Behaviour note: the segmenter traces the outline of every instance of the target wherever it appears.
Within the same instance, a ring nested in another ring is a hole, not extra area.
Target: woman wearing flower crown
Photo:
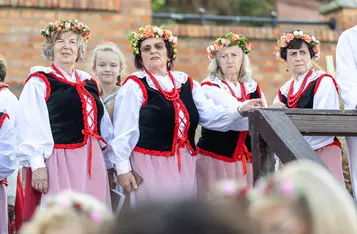
[[[0,111],[0,173],[0,215],[0,233],[8,233],[8,209],[6,189],[7,183],[6,177],[12,174],[17,168],[16,153],[15,154],[16,144],[16,136],[13,121],[14,118],[6,113]]]
[[[18,127],[20,138],[18,150],[32,168],[27,171],[26,179],[25,220],[30,218],[41,194],[56,194],[66,189],[92,195],[102,202],[109,204],[109,190],[105,164],[102,149],[105,145],[105,141],[102,136],[106,136],[110,132],[111,124],[109,117],[100,99],[97,84],[93,78],[88,74],[75,68],[77,62],[83,61],[87,44],[90,34],[88,26],[76,20],[61,20],[50,23],[40,34],[45,38],[43,52],[45,59],[54,63],[49,67],[32,67],[20,97]],[[111,166],[110,161],[106,160],[107,167]]]
[[[278,94],[274,101],[273,107],[301,108],[316,109],[339,109],[339,104],[338,87],[335,80],[332,76],[321,71],[315,71],[312,67],[312,63],[313,59],[318,59],[320,55],[320,42],[314,37],[300,30],[297,30],[290,33],[285,33],[278,41],[276,48],[276,55],[278,59],[285,61],[287,68],[286,70],[292,72],[292,78],[288,81],[279,89]],[[344,180],[342,168],[342,160],[341,145],[337,138],[332,136],[305,136],[306,140],[315,151],[320,158],[328,167],[339,181],[344,185]]]
[[[130,34],[129,39],[133,49],[135,66],[139,70],[128,77],[124,83],[116,98],[114,118],[114,139],[109,143],[114,153],[120,159],[114,163],[119,174],[118,183],[129,192],[139,188],[133,195],[139,201],[150,199],[155,200],[170,197],[196,197],[195,168],[195,157],[196,149],[194,139],[195,131],[198,123],[208,128],[225,131],[237,120],[242,118],[239,112],[250,110],[261,106],[261,100],[257,99],[244,103],[239,103],[217,106],[211,101],[206,99],[200,85],[185,73],[172,70],[177,51],[177,38],[173,36],[171,31],[154,26],[148,25]],[[139,174],[143,179],[142,185],[138,188],[137,179]]]
[[[37,210],[32,221],[22,227],[21,233],[26,234],[38,234],[36,233],[47,234],[74,233],[79,234],[109,234],[113,225],[113,216],[103,204],[91,196],[85,194],[77,193],[70,191],[66,191],[54,196],[48,196]]]
[[[199,154],[197,160],[197,188],[199,197],[203,197],[207,195],[210,187],[220,180],[235,180],[252,185],[252,160],[250,146],[250,139],[248,135],[248,119],[244,118],[235,122],[226,132],[220,132],[203,126],[200,138],[197,145]],[[252,78],[252,74],[248,54],[252,48],[249,39],[243,36],[230,32],[225,36],[219,37],[207,47],[208,58],[211,61],[208,68],[208,77],[201,84],[207,98],[211,99],[218,105],[225,104],[236,105],[251,99],[260,98],[265,102],[264,96],[260,89],[259,85]]]
[[[301,161],[295,161],[288,164],[282,168],[280,172],[259,180],[256,184],[255,188],[250,197],[251,205],[249,211],[250,216],[263,233],[300,234],[335,234],[340,233],[349,234],[353,234],[357,233],[357,215],[356,206],[351,196],[329,172],[329,171],[320,165],[313,162]]]

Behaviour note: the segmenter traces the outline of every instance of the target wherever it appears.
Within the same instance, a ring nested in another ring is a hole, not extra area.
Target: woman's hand
[[[118,181],[119,185],[123,187],[127,192],[131,192],[138,188],[134,175],[130,172],[127,173],[123,174],[122,174],[118,176]]]
[[[32,172],[32,187],[36,190],[42,193],[47,193],[48,191],[48,175],[47,168],[46,167],[42,168],[39,168]]]
[[[269,108],[287,108],[285,104],[281,102],[277,102],[279,103],[275,103],[269,106]]]
[[[243,113],[248,111],[258,109],[264,107],[264,103],[262,99],[251,99],[243,102],[242,104],[238,109],[239,113]]]

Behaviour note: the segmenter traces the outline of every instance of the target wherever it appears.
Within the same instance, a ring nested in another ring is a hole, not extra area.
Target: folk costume
[[[5,179],[15,171],[17,167],[16,154],[16,136],[13,123],[8,114],[0,111],[0,150],[1,148],[0,155],[0,213],[1,211],[0,220],[0,234],[8,234],[8,216],[7,214],[8,210],[7,195],[6,193],[7,179]]]
[[[315,71],[311,69],[298,76],[294,76],[280,88],[276,97],[273,103],[282,102],[289,108],[322,109],[339,109],[339,95],[338,87],[334,78],[330,75],[322,71]],[[344,180],[342,168],[342,156],[341,145],[337,138],[333,136],[303,136],[312,148],[331,171],[339,182],[344,185]],[[316,54],[314,59],[318,59],[320,52],[320,44],[316,39],[301,31],[290,32],[291,38],[297,38],[311,44]],[[282,44],[286,45],[290,42],[284,41],[280,41],[280,43],[276,49],[280,50]],[[278,50],[277,52],[278,58],[281,58]],[[282,40],[287,40],[289,35],[284,38]]]
[[[119,92],[115,103],[114,138],[110,143],[113,153],[120,159],[114,163],[119,174],[124,174],[133,170],[143,178],[143,182],[136,191],[131,193],[131,199],[136,202],[144,202],[148,200],[157,200],[179,198],[196,198],[196,184],[195,180],[196,160],[195,132],[198,124],[208,128],[225,131],[229,130],[229,126],[242,117],[237,110],[239,104],[217,106],[210,100],[206,98],[199,83],[183,72],[175,71],[168,71],[166,76],[153,75],[147,69],[131,74],[124,83]],[[169,30],[151,26],[147,26],[135,32],[136,38],[140,37],[142,31],[147,32],[145,39],[157,35],[170,42],[172,47],[176,48],[176,39]],[[134,54],[138,54],[136,44],[133,44]]]
[[[112,125],[100,98],[97,83],[90,75],[85,72],[75,69],[72,74],[68,74],[54,63],[50,67],[32,67],[20,97],[20,105],[17,125],[20,138],[18,150],[24,161],[24,165],[29,167],[26,174],[25,203],[25,220],[30,219],[40,200],[48,195],[54,195],[66,190],[70,190],[91,195],[106,204],[110,207],[110,198],[106,167],[110,167],[111,162],[103,157],[103,150],[106,145],[106,138],[110,133]],[[32,171],[46,167],[48,172],[48,194],[42,194],[32,188]],[[60,20],[58,27],[64,28],[69,24],[69,29],[77,30],[86,28],[85,32],[90,32],[86,25],[75,20]],[[83,35],[82,31],[75,31],[83,36],[84,40],[88,39],[87,33]],[[56,21],[47,27],[56,30],[53,25],[57,25]]]
[[[198,196],[203,198],[207,195],[215,184],[222,180],[232,180],[252,186],[253,183],[251,145],[249,134],[248,119],[244,118],[235,122],[230,126],[229,131],[223,132],[204,127],[201,129],[201,135],[197,144],[199,154],[197,158],[196,173]],[[249,99],[265,99],[258,84],[250,77],[245,80],[239,81],[235,84],[227,79],[223,80],[217,76],[209,75],[201,84],[207,98],[212,99],[216,105],[231,103],[232,105],[244,102]],[[230,33],[223,37],[219,37],[207,48],[208,56],[211,60],[216,56],[217,52],[225,47],[237,45],[244,53],[248,54],[250,50],[249,40],[245,37],[237,34]],[[220,46],[218,50],[214,48],[214,44]],[[226,40],[230,41],[227,44]]]
[[[23,190],[20,175],[20,164],[18,167],[12,174],[7,177],[7,182],[8,184],[6,188],[8,203],[10,206],[14,207],[14,210],[9,210],[9,233],[13,233],[17,232],[20,228],[23,220],[22,216],[23,210],[23,196],[22,192]],[[10,91],[8,84],[4,83],[0,83],[0,110],[3,110],[12,117],[12,121],[14,125],[14,132],[16,128],[15,126],[16,124],[16,118],[18,110],[18,100],[16,96]]]

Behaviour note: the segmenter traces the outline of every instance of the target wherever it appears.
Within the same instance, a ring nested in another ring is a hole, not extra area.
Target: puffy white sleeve
[[[339,38],[336,50],[336,79],[340,88],[341,96],[343,100],[345,105],[345,109],[355,109],[357,104],[357,94],[356,90],[357,84],[357,47],[355,46],[357,38],[356,35],[353,39],[353,35],[350,35],[351,31],[343,32]]]
[[[45,98],[46,98],[46,84],[39,77],[32,77],[25,85],[23,90],[20,96],[18,112],[16,128],[19,136],[18,154],[20,158],[23,157],[28,161],[33,171],[39,168],[45,167],[44,158],[48,158],[52,153],[54,147],[54,143],[49,120],[49,116]]]
[[[14,130],[14,126],[11,120],[7,118],[5,118],[2,125],[0,132],[0,180],[4,179],[11,174],[17,169],[16,153],[15,149],[16,145],[16,135]]]
[[[202,88],[206,97],[210,100],[211,98],[215,105],[226,105],[233,106],[238,105],[238,107],[241,103],[238,100],[228,93],[220,88],[215,86],[205,85],[203,85]],[[227,130],[240,131],[245,131],[249,129],[248,126],[248,118],[239,118],[239,119],[233,122],[228,126],[226,127],[230,128]]]
[[[127,173],[127,172],[131,171],[130,156],[139,139],[139,115],[141,107],[144,101],[143,93],[139,85],[133,80],[129,79],[121,88],[119,91],[115,101],[115,106],[113,122],[114,130],[114,137],[109,144],[110,150],[109,158],[113,164],[114,163],[118,175]]]
[[[232,127],[231,124],[238,120],[243,118],[238,111],[238,107],[242,104],[239,102],[234,102],[226,97],[227,102],[220,105],[216,105],[212,99],[205,96],[205,92],[197,81],[194,81],[193,84],[192,95],[197,109],[199,113],[199,123],[204,127],[209,129],[223,132],[231,130]]]
[[[113,138],[113,125],[108,112],[103,103],[104,110],[104,114],[103,116],[100,124],[101,128],[101,135],[106,142],[110,142]],[[107,169],[113,168],[113,163],[110,161],[109,156],[109,149],[107,146],[103,153],[106,166]]]

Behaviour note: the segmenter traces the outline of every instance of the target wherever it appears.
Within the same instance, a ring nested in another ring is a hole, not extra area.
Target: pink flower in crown
[[[208,55],[208,59],[211,60],[214,58],[213,54],[209,53]]]
[[[91,211],[89,214],[90,219],[95,223],[98,224],[103,220],[103,216],[100,212],[96,211]]]
[[[56,30],[58,32],[62,30],[62,27],[58,26]]]
[[[303,38],[303,40],[307,42],[308,43],[310,43],[312,40],[311,36],[310,36],[307,34],[305,34]]]
[[[77,27],[79,28],[77,29],[82,29],[83,28],[83,24],[81,23],[79,23]]]
[[[294,35],[290,33],[286,35],[286,42],[288,43],[292,40],[294,39]]]
[[[216,51],[220,50],[220,46],[221,45],[217,44],[212,45],[214,46],[214,50]]]
[[[54,24],[57,28],[60,24],[58,21],[55,21]]]
[[[246,43],[245,45],[248,50],[251,50],[251,44]]]
[[[240,40],[239,39],[239,35],[236,34],[232,34],[232,41]]]
[[[225,46],[227,46],[232,42],[230,40],[223,38],[221,40],[221,44]]]
[[[290,181],[288,181],[284,182],[281,186],[281,192],[283,196],[290,197],[294,195],[295,187],[294,182]]]
[[[88,39],[90,36],[90,32],[87,32],[83,37],[84,40]]]
[[[152,27],[146,27],[143,32],[144,36],[147,38],[153,37],[154,35],[154,31]]]

